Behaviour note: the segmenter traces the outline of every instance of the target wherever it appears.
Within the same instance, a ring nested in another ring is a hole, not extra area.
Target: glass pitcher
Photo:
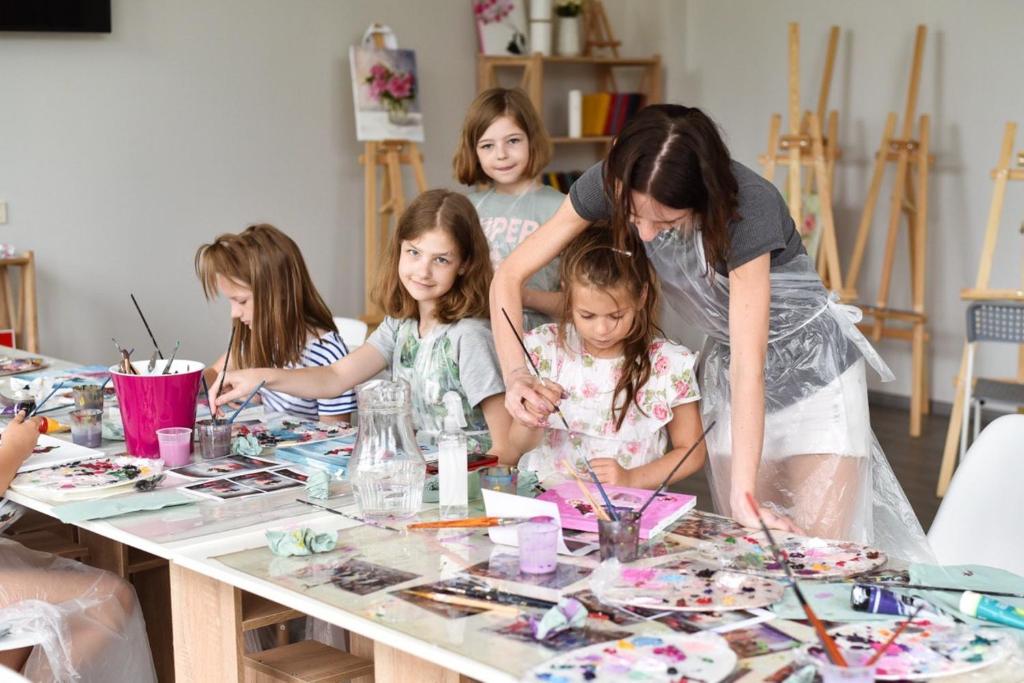
[[[357,439],[348,467],[349,477],[361,514],[369,519],[410,517],[420,511],[423,494],[426,466],[415,439],[411,415],[411,387],[406,381],[378,381],[367,383],[357,394],[359,427]]]

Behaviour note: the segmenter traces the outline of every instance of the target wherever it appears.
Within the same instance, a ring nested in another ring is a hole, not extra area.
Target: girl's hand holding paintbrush
[[[513,412],[513,417],[529,427],[546,427],[549,416],[555,413],[560,402],[566,395],[565,390],[555,382],[538,378],[532,375],[528,369],[524,367],[512,373],[506,380],[506,386],[514,382],[520,384],[522,399],[520,405],[520,410]]]

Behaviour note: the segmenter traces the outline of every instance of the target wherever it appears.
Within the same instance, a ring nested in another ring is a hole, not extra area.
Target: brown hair
[[[598,223],[585,230],[567,246],[562,255],[561,266],[562,287],[565,293],[559,337],[562,344],[565,340],[565,326],[571,323],[573,306],[572,285],[582,285],[605,291],[620,287],[625,288],[639,305],[632,326],[624,340],[624,357],[621,375],[615,387],[612,402],[612,414],[618,430],[622,427],[630,400],[641,410],[638,394],[650,377],[652,368],[649,350],[657,332],[658,284],[655,272],[635,231],[627,232],[622,247],[617,246],[616,236],[606,223]]]
[[[309,336],[318,336],[325,331],[337,332],[331,313],[312,281],[301,252],[295,242],[279,229],[267,224],[252,225],[239,234],[226,233],[219,236],[211,243],[200,246],[195,255],[195,268],[208,301],[218,295],[216,276],[220,275],[251,289],[254,305],[251,329],[240,321],[233,321],[234,337],[230,354],[233,367],[283,367],[300,362]]]
[[[467,317],[489,318],[489,287],[493,274],[488,245],[473,205],[463,194],[443,189],[432,189],[417,196],[402,214],[379,269],[378,280],[373,292],[373,298],[388,316],[401,319],[419,317],[418,305],[401,284],[398,271],[403,241],[414,240],[424,233],[436,229],[443,229],[456,244],[462,263],[462,273],[458,275],[451,289],[439,299],[434,313],[440,323],[451,323]]]
[[[491,88],[480,93],[471,104],[464,120],[459,143],[453,160],[454,176],[463,185],[485,184],[492,182],[480,166],[476,146],[488,127],[499,117],[508,116],[526,133],[529,146],[529,160],[525,174],[532,179],[539,175],[550,161],[552,154],[552,144],[540,117],[526,94],[521,89]]]
[[[605,176],[605,192],[613,199],[612,226],[619,237],[635,231],[630,227],[633,210],[631,192],[637,191],[648,195],[661,204],[676,209],[692,209],[701,228],[705,256],[709,271],[728,260],[730,246],[729,223],[738,217],[738,185],[731,168],[731,158],[714,122],[699,109],[669,104],[647,106],[630,120],[613,144],[606,161]]]

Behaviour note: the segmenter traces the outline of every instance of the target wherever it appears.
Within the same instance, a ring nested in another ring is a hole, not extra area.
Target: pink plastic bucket
[[[140,375],[129,375],[119,372],[117,366],[111,367],[110,371],[118,399],[124,429],[127,452],[135,456],[155,458],[159,457],[159,445],[156,430],[169,427],[183,427],[194,429],[198,394],[203,364],[195,361],[175,360],[170,370],[178,374],[160,375],[166,361],[158,360],[153,376],[145,374],[148,361],[137,361],[132,364]]]

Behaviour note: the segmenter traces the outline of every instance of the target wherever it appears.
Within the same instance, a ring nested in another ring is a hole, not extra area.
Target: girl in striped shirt
[[[300,250],[293,240],[272,225],[262,224],[249,227],[240,234],[221,234],[214,242],[200,247],[195,258],[195,268],[208,300],[221,295],[229,300],[235,333],[230,354],[230,369],[270,367],[289,368],[328,366],[347,355],[348,350],[339,335],[330,311],[312,282]],[[264,388],[259,395],[266,408],[324,422],[346,422],[356,406],[354,393],[348,390],[334,397],[307,399]],[[207,381],[212,384],[224,362],[223,355],[206,369]]]

